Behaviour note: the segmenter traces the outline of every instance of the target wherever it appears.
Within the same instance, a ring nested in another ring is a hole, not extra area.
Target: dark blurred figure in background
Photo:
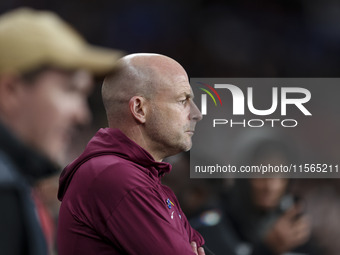
[[[0,198],[1,207],[0,214],[0,250],[2,255],[10,255],[24,254],[41,255],[52,254],[54,238],[53,225],[43,202],[39,196],[39,192],[33,192],[32,188],[39,179],[58,173],[58,165],[65,156],[66,148],[75,127],[88,123],[91,117],[87,104],[87,98],[93,86],[93,75],[104,75],[113,70],[120,53],[112,50],[100,48],[88,45],[80,35],[55,15],[49,12],[40,12],[30,9],[22,8],[0,16]]]
[[[309,217],[311,223],[312,231],[319,246],[322,247],[322,255],[338,255],[340,250],[340,245],[339,241],[340,233],[340,223],[339,219],[340,211],[340,200],[339,202],[340,192],[339,179],[299,179],[294,181],[294,191],[305,200],[306,206],[305,210]]]
[[[229,247],[231,254],[243,255],[250,254],[256,255],[273,254],[291,254],[288,252],[294,252],[294,254],[320,254],[306,244],[310,236],[310,225],[306,215],[302,214],[301,204],[295,204],[294,196],[288,191],[289,180],[282,178],[260,178],[258,179],[236,179],[234,186],[228,194],[224,196],[223,203],[223,209],[226,231],[233,239],[233,245]]]
[[[188,216],[190,223],[202,234],[211,250],[217,255],[227,254],[238,255],[255,255],[300,254],[317,255],[324,254],[317,245],[312,242],[311,225],[307,216],[304,212],[305,204],[291,190],[293,180],[278,176],[278,178],[248,179],[225,179],[229,184],[223,186],[218,180],[192,179],[186,182],[182,180],[189,179],[189,170],[187,172],[187,176],[183,176],[182,170],[178,172],[176,168],[184,167],[189,168],[189,159],[184,156],[181,158],[173,158],[167,159],[173,163],[173,177],[165,179],[166,185],[179,187],[175,191],[183,205],[183,209]],[[238,161],[244,165],[270,164],[275,165],[286,164],[296,162],[296,153],[284,141],[270,133],[265,132],[261,135],[255,136],[244,142],[240,141],[240,147],[235,149],[235,155],[242,156]],[[218,190],[224,190],[221,195]],[[170,179],[176,177],[178,179]]]
[[[223,210],[225,220],[229,222],[230,233],[235,240],[231,249],[234,254],[262,254],[284,254],[290,252],[295,252],[295,254],[318,254],[310,248],[310,244],[306,244],[310,237],[310,224],[306,215],[303,214],[303,206],[293,194],[290,189],[291,181],[285,176],[274,176],[270,178],[236,179],[233,187],[222,196]],[[293,149],[288,145],[289,141],[280,137],[277,133],[263,132],[244,135],[244,141],[241,141],[238,150],[238,160],[238,165],[256,166],[261,164],[266,165],[270,164],[274,166],[279,165],[288,165],[297,161],[297,156]]]

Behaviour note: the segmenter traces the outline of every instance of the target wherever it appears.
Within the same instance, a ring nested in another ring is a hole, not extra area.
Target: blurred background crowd
[[[141,1],[133,0],[120,1],[106,0],[1,0],[0,5],[0,14],[21,6],[53,11],[75,27],[90,43],[122,50],[128,53],[141,52],[151,52],[164,54],[180,62],[191,77],[338,77],[340,64],[340,2],[333,0],[318,1],[296,0],[257,1],[195,0],[180,1],[176,0]],[[173,165],[173,171],[163,179],[175,192],[192,225],[202,233],[212,251],[218,254],[246,255],[251,254],[305,254],[340,255],[340,220],[340,183],[337,179],[299,180],[276,179],[236,180],[225,179],[207,180],[189,179],[189,163],[188,154],[184,153],[168,159]],[[264,162],[295,162],[294,149],[276,137],[259,137],[240,149],[243,161],[256,164]],[[304,142],[325,152],[331,162],[337,162],[340,153],[338,132],[340,128],[338,110],[331,116],[324,116],[322,122],[330,125],[312,125],[306,134],[300,134]],[[89,99],[93,119],[89,125],[81,127],[72,140],[67,157],[58,164],[62,167],[71,162],[83,149],[90,138],[98,128],[107,126],[100,95],[100,79],[93,92]],[[59,175],[37,183],[36,191],[40,196],[45,211],[50,240],[54,241],[55,224],[47,221],[57,221],[59,203],[56,198]],[[329,141],[319,142],[317,138],[319,132],[327,132],[333,135]],[[331,102],[339,102],[334,94]]]

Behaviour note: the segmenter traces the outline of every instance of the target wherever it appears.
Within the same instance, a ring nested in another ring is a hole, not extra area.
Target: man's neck
[[[126,136],[137,144],[145,150],[152,156],[154,160],[158,162],[162,162],[164,157],[163,157],[159,155],[160,153],[155,150],[153,150],[151,145],[152,143],[148,137],[143,131],[142,127],[139,125],[135,125],[135,126],[127,128],[121,127],[113,127],[120,129]],[[112,127],[110,126],[110,128],[114,128]]]

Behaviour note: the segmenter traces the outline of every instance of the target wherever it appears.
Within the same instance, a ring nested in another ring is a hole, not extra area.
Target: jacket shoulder
[[[8,185],[15,184],[18,180],[19,177],[18,176],[16,168],[13,163],[6,154],[4,154],[1,150],[0,152],[0,183],[1,185],[8,184]]]
[[[148,169],[131,161],[127,160],[115,155],[103,155],[91,159],[86,162],[80,167],[78,171],[79,175],[86,178],[91,180],[91,186],[96,189],[107,189],[118,192],[131,190],[140,187],[152,187],[155,181],[154,177],[150,174]]]

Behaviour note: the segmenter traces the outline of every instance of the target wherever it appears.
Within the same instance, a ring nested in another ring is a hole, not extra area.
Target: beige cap
[[[105,75],[115,67],[117,59],[123,55],[122,52],[90,45],[71,27],[52,12],[44,11],[38,11],[26,8],[20,8],[0,16],[0,74],[9,73],[20,73],[33,70],[44,65],[48,65],[66,69],[84,69],[89,71],[96,75]]]

